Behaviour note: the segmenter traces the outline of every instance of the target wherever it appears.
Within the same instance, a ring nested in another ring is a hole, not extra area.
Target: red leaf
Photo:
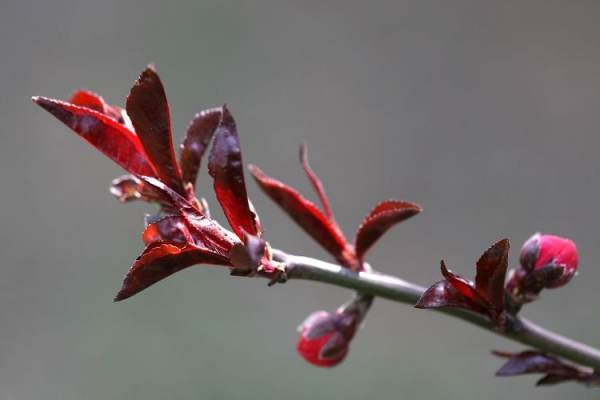
[[[348,267],[348,257],[352,250],[348,245],[342,233],[318,208],[315,204],[301,196],[297,191],[283,183],[268,176],[256,166],[252,165],[248,168],[263,191],[289,215],[302,229],[322,246],[341,263]]]
[[[164,88],[156,71],[150,66],[144,70],[132,88],[127,99],[126,108],[131,121],[148,157],[152,162],[158,176],[163,182],[181,194],[185,194],[179,167],[176,162],[172,141],[169,109]]]
[[[179,216],[166,216],[148,225],[142,234],[142,239],[146,245],[156,242],[167,242],[181,244],[188,244],[194,242],[183,218]]]
[[[222,114],[222,108],[212,108],[197,114],[193,119],[187,129],[186,135],[181,146],[180,163],[184,184],[191,184],[195,186],[198,172],[200,167],[202,158],[219,124]]]
[[[196,245],[204,247],[220,254],[228,254],[232,246],[240,240],[232,235],[233,234],[226,230],[214,220],[206,217],[192,204],[186,199],[157,179],[153,178],[140,176],[139,179],[144,183],[147,190],[151,190],[155,196],[159,197],[161,202],[167,204],[169,208],[183,218],[191,233],[193,240]]]
[[[442,273],[447,280],[437,282],[425,291],[415,306],[415,307],[424,309],[448,307],[466,309],[478,313],[487,315],[488,311],[488,307],[468,281],[454,274],[446,268],[445,264],[442,260],[441,265]]]
[[[477,263],[477,269],[475,281],[476,288],[479,294],[492,304],[496,311],[501,312],[504,308],[504,296],[505,292],[504,288],[506,271],[508,264],[509,240],[503,239],[493,244],[480,258]]]
[[[310,182],[318,196],[323,207],[324,213],[329,219],[330,221],[334,222],[334,219],[329,200],[326,194],[324,187],[322,183],[318,177],[312,169],[308,161],[307,148],[305,144],[300,145],[300,153],[299,151],[300,160],[302,167]]]
[[[92,109],[105,115],[105,103],[102,97],[90,91],[80,89],[75,91],[69,100],[69,102],[75,105]]]
[[[114,299],[116,301],[120,301],[130,297],[136,294],[159,281],[183,269],[195,264],[208,264],[229,266],[229,263],[226,257],[192,245],[188,245],[178,246],[173,244],[157,242],[149,245],[135,262],[124,278],[122,287]]]
[[[147,159],[138,137],[131,131],[113,119],[91,109],[52,99],[41,97],[35,97],[31,99],[54,116],[92,145],[130,173],[151,176],[155,176],[154,170]]]
[[[230,225],[239,238],[244,238],[244,232],[254,235],[259,235],[254,213],[250,209],[244,178],[242,157],[238,135],[235,122],[227,107],[223,105],[223,112],[222,119],[216,132],[209,159],[209,173],[213,177],[216,196]]]
[[[448,307],[465,309],[480,313],[485,313],[486,311],[463,296],[446,280],[443,280],[436,283],[426,290],[418,301],[415,306],[416,308],[425,309],[439,308]]]
[[[356,254],[359,260],[362,260],[365,254],[372,245],[389,229],[396,224],[421,212],[421,208],[417,205],[409,202],[394,200],[387,200],[377,205],[364,220],[357,232],[355,243]]]
[[[101,113],[114,119],[118,122],[133,130],[133,127],[130,125],[125,112],[121,107],[113,106],[106,103],[102,97],[95,93],[87,90],[79,89],[74,92],[69,101],[69,103],[83,107],[89,108],[93,110]]]
[[[441,270],[442,274],[454,289],[468,300],[479,304],[486,305],[486,301],[482,298],[473,286],[472,283],[449,270],[447,268],[443,260],[441,263]]]

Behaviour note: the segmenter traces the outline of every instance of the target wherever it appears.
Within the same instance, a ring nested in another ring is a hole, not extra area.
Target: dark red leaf
[[[573,377],[550,374],[546,375],[540,379],[536,382],[536,386],[546,386],[553,385],[561,383],[572,380],[579,380]]]
[[[546,374],[537,383],[537,385],[550,385],[572,380],[590,384],[597,379],[596,374],[589,368],[575,366],[567,363],[558,358],[536,351],[524,351],[519,353],[515,353],[494,351],[493,354],[503,358],[508,358],[508,360],[496,373],[497,376],[512,376],[526,374],[533,374],[537,373]]]
[[[156,242],[167,242],[179,244],[183,244],[194,243],[194,241],[184,219],[179,216],[166,216],[148,225],[142,234],[142,239],[146,245]]]
[[[180,246],[173,244],[159,242],[150,244],[135,262],[124,278],[122,287],[114,299],[116,301],[120,301],[130,297],[136,294],[159,281],[183,269],[195,264],[208,264],[230,266],[226,257],[192,245],[184,245]]]
[[[353,249],[348,245],[343,235],[337,226],[332,225],[330,221],[315,204],[301,196],[297,191],[283,183],[268,176],[256,166],[251,165],[249,169],[261,189],[291,217],[302,229],[322,246],[341,263],[348,267],[348,257],[353,253]]]
[[[415,306],[416,308],[425,309],[439,308],[448,307],[465,309],[480,313],[485,313],[486,310],[477,305],[460,294],[450,283],[445,280],[441,280],[433,285],[425,291]]]
[[[535,351],[525,351],[518,353],[509,353],[496,351],[492,353],[499,357],[508,358],[508,360],[496,373],[497,376],[509,376],[525,374],[540,373],[555,373],[565,371],[565,365],[557,358]]]
[[[389,229],[396,224],[421,212],[421,208],[417,205],[409,202],[394,200],[387,200],[377,205],[363,221],[357,232],[355,243],[356,254],[359,260],[362,260],[365,254],[372,245]]]
[[[120,107],[107,104],[102,97],[95,93],[87,90],[79,89],[74,92],[69,101],[69,103],[91,109],[101,113],[114,119],[121,124],[125,125],[129,129],[134,130],[124,110]]]
[[[425,291],[415,306],[415,307],[424,309],[448,307],[466,309],[478,313],[487,315],[488,311],[488,307],[470,284],[469,282],[447,270],[443,260],[441,264],[442,273],[447,280],[437,282]]]
[[[504,306],[504,292],[505,277],[508,264],[509,243],[509,239],[503,239],[493,244],[480,258],[477,263],[477,270],[475,280],[475,286],[479,294],[487,300],[499,312],[503,310]]]
[[[318,196],[323,207],[324,213],[330,220],[330,221],[334,221],[334,217],[331,208],[329,200],[327,196],[323,185],[321,181],[312,169],[308,161],[308,153],[306,145],[302,144],[300,147],[300,153],[299,151],[300,160],[302,167],[310,182]]]
[[[239,140],[235,122],[227,107],[223,105],[223,112],[222,119],[216,132],[209,159],[209,173],[213,177],[216,196],[230,225],[239,238],[244,238],[244,232],[254,235],[259,235],[258,227],[255,220],[255,216],[250,207],[244,179],[242,157]]]
[[[187,129],[186,135],[181,146],[180,163],[184,184],[188,184],[195,185],[202,158],[221,120],[222,112],[222,108],[212,108],[198,113],[193,119]]]
[[[131,121],[148,157],[151,161],[159,178],[166,184],[181,194],[185,194],[179,167],[176,162],[172,141],[169,109],[164,89],[159,77],[153,67],[148,67],[142,73],[130,91],[126,104],[126,109]]]
[[[160,202],[167,204],[170,211],[182,217],[185,221],[192,235],[195,244],[204,247],[221,254],[228,254],[232,246],[240,240],[232,235],[233,234],[226,230],[214,220],[206,217],[202,212],[186,199],[157,179],[153,178],[140,176],[139,178],[144,184],[146,189],[152,192],[154,196],[160,198]]]
[[[479,294],[474,287],[471,282],[453,273],[452,271],[448,270],[443,260],[441,263],[441,270],[442,274],[454,289],[469,301],[484,305],[487,303]]]
[[[32,100],[46,110],[127,171],[134,174],[155,176],[155,172],[147,159],[138,137],[131,131],[113,119],[91,109],[52,99],[41,97],[34,97]]]

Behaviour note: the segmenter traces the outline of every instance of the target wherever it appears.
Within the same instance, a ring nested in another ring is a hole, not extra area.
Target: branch
[[[285,263],[287,278],[322,282],[355,290],[355,291],[398,302],[413,305],[417,302],[425,290],[425,288],[393,276],[372,272],[353,272],[343,267],[316,259],[307,257],[291,255],[279,250],[274,250],[273,254],[276,261]],[[556,355],[581,365],[587,366],[600,371],[600,350],[548,330],[528,320],[519,318],[522,329],[517,332],[501,332],[487,319],[479,315],[458,309],[447,308],[436,310],[463,320],[504,337],[548,353]]]

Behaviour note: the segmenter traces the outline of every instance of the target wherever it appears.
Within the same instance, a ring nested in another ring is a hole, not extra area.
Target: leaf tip
[[[120,302],[130,297],[124,290],[125,289],[121,288],[118,293],[114,296],[113,301],[114,302]]]

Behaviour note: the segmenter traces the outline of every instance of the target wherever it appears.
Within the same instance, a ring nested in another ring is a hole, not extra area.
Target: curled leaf
[[[190,184],[195,186],[198,172],[200,167],[202,158],[221,120],[222,112],[222,107],[205,110],[197,114],[190,123],[187,129],[185,137],[181,145],[180,162],[183,180],[184,184]]]
[[[149,176],[155,176],[154,170],[147,158],[138,137],[131,131],[113,119],[94,110],[53,99],[42,97],[33,97],[32,100],[70,128],[89,143],[130,173]]]
[[[332,225],[330,220],[319,209],[315,204],[306,199],[295,190],[289,186],[275,179],[268,176],[256,166],[251,165],[249,169],[259,186],[265,193],[269,197],[277,204],[309,235],[345,266],[349,266],[349,257],[353,252],[352,248],[348,249],[347,243],[342,233],[336,225]]]
[[[377,205],[364,220],[357,232],[355,243],[356,254],[359,260],[363,259],[365,254],[371,246],[393,226],[421,212],[421,208],[416,204],[409,202],[394,200],[387,200]]]
[[[488,306],[475,290],[473,286],[468,281],[446,269],[445,262],[441,261],[441,267],[442,273],[445,279],[436,283],[425,291],[414,307],[424,309],[449,307],[456,308],[460,308],[486,315]]]
[[[148,67],[141,74],[129,93],[126,104],[126,109],[131,121],[148,157],[151,161],[158,176],[161,180],[180,194],[184,194],[184,190],[180,171],[176,161],[172,142],[172,138],[169,109],[165,92],[159,77],[153,67]]]
[[[168,243],[155,242],[149,245],[134,263],[125,276],[122,286],[114,300],[119,301],[123,300],[132,296],[163,279],[194,264],[208,264],[230,266],[227,257],[193,245],[179,245]]]
[[[223,106],[222,119],[216,131],[209,159],[209,173],[213,177],[216,196],[230,225],[238,237],[242,238],[246,232],[252,235],[259,235],[254,213],[250,209],[244,178],[242,158],[238,134],[235,122],[227,107]]]
[[[442,260],[441,265],[441,270],[442,274],[452,287],[462,296],[469,301],[475,303],[485,306],[485,301],[473,286],[471,282],[448,270],[444,262]]]

